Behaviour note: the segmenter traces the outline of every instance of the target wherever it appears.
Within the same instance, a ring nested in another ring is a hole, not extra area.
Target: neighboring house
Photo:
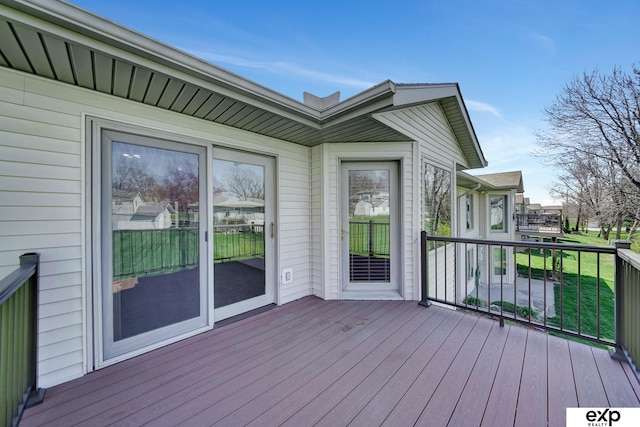
[[[166,229],[172,227],[172,209],[169,202],[151,203],[145,202],[139,192],[132,193],[128,192],[114,191],[112,197],[112,226],[114,230],[133,230],[156,229]]]
[[[480,239],[504,241],[513,241],[516,235],[513,217],[518,208],[516,196],[524,192],[522,176],[520,171],[507,172],[483,175],[471,175],[464,172],[457,172],[457,203],[460,214],[458,224],[460,237],[472,239]],[[513,253],[510,247],[476,247],[470,245],[464,254],[458,254],[459,260],[465,260],[458,265],[458,277],[466,277],[466,282],[465,289],[458,289],[456,294],[461,296],[471,293],[478,283],[513,283]],[[461,287],[465,281],[459,281]]]
[[[502,186],[485,177],[462,176],[461,171],[487,166],[457,84],[398,84],[388,80],[341,102],[337,96],[322,98],[306,94],[304,104],[67,3],[55,1],[28,0],[0,4],[0,170],[0,277],[16,268],[19,254],[36,251],[41,253],[38,386],[49,387],[212,328],[218,320],[270,304],[284,304],[312,294],[325,299],[387,299],[420,300],[420,233],[423,228],[454,235],[504,239],[513,238],[513,201],[520,186]],[[213,264],[213,253],[219,244],[211,238],[217,182],[228,184],[237,164],[247,166],[236,181],[257,183],[264,198],[260,219],[265,227],[260,274],[261,288],[257,295],[222,306],[217,301],[219,286],[232,263]],[[384,251],[370,247],[356,253],[350,220],[354,195],[374,188],[389,195],[369,205],[386,217],[371,245],[384,245]],[[173,214],[189,221],[188,234],[179,229],[140,231],[115,239],[115,222],[129,209],[129,225],[141,219],[166,227],[167,211],[178,204],[187,211]],[[133,314],[159,318],[159,325],[140,330],[116,318],[126,309],[128,296],[148,286],[156,303],[132,305]],[[144,188],[162,186],[172,196],[167,205],[143,206]],[[186,274],[190,279],[177,282],[180,292],[147,283],[163,274],[165,262],[170,274]],[[141,197],[121,205],[116,181],[137,183]],[[114,292],[114,270],[128,277],[145,268],[135,287]],[[466,197],[456,197],[456,191],[472,190],[471,215],[461,224]],[[156,315],[166,306],[185,316],[175,321]],[[363,269],[372,254],[384,275]]]

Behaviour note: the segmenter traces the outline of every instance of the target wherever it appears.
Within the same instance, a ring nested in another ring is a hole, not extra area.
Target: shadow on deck
[[[282,425],[390,425],[479,426],[536,425],[565,426],[565,407],[639,407],[640,388],[629,367],[611,359],[607,352],[519,326],[500,327],[496,321],[434,306],[426,308],[410,301],[324,301],[311,296],[273,309],[87,375],[79,379],[49,389],[43,404],[26,410],[21,426],[62,425],[200,425],[259,426]]]

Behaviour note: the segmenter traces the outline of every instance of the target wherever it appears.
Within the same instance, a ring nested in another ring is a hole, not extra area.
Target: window
[[[476,267],[475,263],[474,250],[473,248],[469,248],[467,251],[466,262],[466,270],[467,268],[466,279],[468,281],[470,281],[474,279],[476,274]]]
[[[474,226],[474,218],[473,199],[473,195],[471,194],[467,194],[466,197],[466,229],[469,230],[473,230]]]
[[[432,236],[451,236],[451,171],[435,166],[425,162],[424,177],[424,226],[427,233]]]
[[[492,232],[507,232],[507,197],[503,195],[501,196],[490,196],[490,227]]]

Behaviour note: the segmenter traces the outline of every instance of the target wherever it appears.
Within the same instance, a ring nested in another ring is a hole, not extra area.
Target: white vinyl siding
[[[17,267],[19,254],[36,251],[41,253],[41,288],[38,381],[40,387],[48,387],[82,375],[92,366],[92,338],[91,313],[87,311],[88,289],[85,256],[89,239],[85,234],[85,193],[84,114],[198,139],[207,143],[275,156],[278,160],[278,252],[277,284],[282,268],[294,268],[293,282],[279,288],[278,303],[284,303],[310,294],[311,257],[309,241],[310,231],[310,197],[309,148],[237,130],[164,110],[18,72],[0,68],[0,273],[3,277]]]
[[[341,297],[340,287],[341,283],[340,273],[342,268],[340,258],[340,226],[339,213],[340,209],[339,188],[339,167],[340,161],[358,161],[399,160],[401,195],[399,208],[402,216],[400,220],[401,238],[400,264],[402,270],[400,280],[402,284],[400,292],[405,299],[412,300],[417,298],[416,289],[414,285],[414,256],[418,246],[413,237],[414,223],[413,206],[413,185],[414,181],[413,160],[413,143],[355,143],[353,144],[327,144],[326,149],[326,155],[325,159],[328,163],[328,178],[327,196],[324,202],[328,209],[327,228],[323,243],[328,246],[326,253],[329,260],[324,260],[328,266],[324,287],[326,291],[325,298],[330,299],[337,299]]]

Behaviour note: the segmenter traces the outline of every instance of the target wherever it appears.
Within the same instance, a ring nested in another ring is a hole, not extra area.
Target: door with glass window
[[[400,274],[399,259],[399,200],[398,167],[396,162],[343,162],[341,168],[341,214],[340,231],[342,270],[342,298],[400,298],[399,278]]]
[[[205,200],[207,152],[204,147],[111,130],[102,130],[94,147],[100,155],[100,191],[96,199],[100,204],[100,231],[101,281],[100,302],[102,333],[102,357],[104,361],[167,341],[207,326],[208,322],[207,301],[207,252],[205,242],[205,228],[207,213]]]
[[[213,227],[212,231],[214,254],[213,259],[214,281],[214,316],[216,321],[267,305],[275,302],[274,282],[275,244],[276,227],[275,218],[275,200],[274,179],[275,160],[271,157],[219,148],[214,148],[213,161],[213,189],[212,193]]]

